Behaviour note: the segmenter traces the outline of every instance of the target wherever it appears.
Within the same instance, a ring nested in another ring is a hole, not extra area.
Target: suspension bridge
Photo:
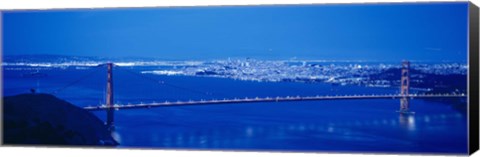
[[[99,65],[98,67],[107,67],[106,95],[105,104],[101,105],[84,107],[85,110],[92,111],[106,110],[107,114],[106,125],[112,127],[113,127],[114,117],[114,110],[149,108],[158,107],[193,106],[196,105],[209,105],[232,104],[250,103],[281,102],[304,101],[340,100],[349,100],[372,99],[400,99],[400,108],[398,112],[402,114],[410,114],[414,113],[409,110],[409,100],[416,98],[428,99],[433,98],[455,98],[466,97],[464,93],[459,94],[455,93],[431,94],[409,94],[410,82],[410,61],[402,61],[400,94],[366,95],[337,95],[333,96],[327,95],[319,96],[321,95],[311,96],[295,96],[271,97],[235,98],[215,99],[207,100],[203,99],[199,100],[179,101],[171,101],[135,104],[114,104],[113,79],[113,71],[115,64],[109,63]],[[174,85],[170,85],[179,88],[183,88]],[[163,83],[165,82],[159,81]]]
[[[98,110],[103,110],[112,108],[115,109],[133,109],[144,108],[161,107],[165,107],[169,106],[171,107],[178,106],[201,105],[229,104],[238,103],[250,103],[273,102],[277,102],[300,101],[308,101],[331,100],[338,100],[361,99],[400,99],[406,97],[410,99],[417,98],[447,98],[462,97],[466,95],[462,94],[413,94],[404,96],[399,94],[397,95],[353,95],[331,96],[297,96],[293,97],[289,96],[283,97],[265,97],[261,98],[257,97],[253,98],[248,98],[237,99],[239,98],[231,99],[225,99],[199,100],[195,101],[191,100],[187,101],[178,101],[170,102],[168,101],[156,103],[156,102],[151,103],[131,104],[115,104],[112,106],[103,105],[99,106],[92,106],[84,107],[84,109],[93,111]]]

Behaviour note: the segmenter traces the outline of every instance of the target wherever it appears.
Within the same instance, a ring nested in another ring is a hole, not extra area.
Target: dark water
[[[188,149],[268,150],[291,151],[332,151],[355,152],[359,151],[380,152],[460,153],[467,153],[467,121],[465,113],[458,111],[445,102],[411,99],[411,110],[415,111],[416,115],[401,115],[396,112],[399,107],[399,100],[388,99],[386,100],[346,100],[266,103],[171,107],[129,110],[120,110],[115,112],[116,136],[122,147]],[[276,96],[302,96],[356,94],[373,94],[398,93],[398,88],[371,88],[355,86],[335,86],[320,83],[262,82],[241,81],[229,79],[199,77],[142,75],[158,80],[162,80],[178,87],[165,86],[133,74],[125,69],[136,72],[157,67],[127,68],[121,67],[114,72],[115,102],[120,104],[158,101],[193,100],[220,98],[234,98]],[[80,79],[95,70],[89,69],[85,70],[72,67],[64,69],[54,68],[40,69],[41,73],[48,74],[44,77],[27,77],[22,75],[37,71],[23,67],[4,67],[4,95],[12,95],[28,92],[30,88],[37,88],[42,92],[51,92],[79,79],[78,83],[58,91],[57,96],[79,106],[97,105],[104,102],[106,73],[104,69],[99,69],[84,79]],[[106,116],[103,111],[93,112],[104,121]]]

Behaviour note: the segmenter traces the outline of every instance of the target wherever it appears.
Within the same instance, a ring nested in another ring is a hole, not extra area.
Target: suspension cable
[[[53,95],[54,95],[62,91],[67,88],[72,86],[89,77],[96,73],[100,68],[98,67],[103,67],[104,65],[102,64],[100,65],[99,65],[93,68],[93,71],[85,75],[84,75],[78,79],[64,86],[52,91],[52,92],[49,93]]]
[[[147,80],[151,81],[158,84],[164,85],[170,87],[175,88],[186,91],[193,93],[195,93],[199,94],[212,96],[213,94],[214,93],[206,92],[202,91],[188,88],[179,86],[165,82],[165,81],[155,79],[155,78],[148,77],[144,75],[138,73],[124,68],[118,68],[121,70],[125,71],[138,77],[143,78]],[[115,67],[119,67],[121,66],[117,66]]]

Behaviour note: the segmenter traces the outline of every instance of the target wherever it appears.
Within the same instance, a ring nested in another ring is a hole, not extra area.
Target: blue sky
[[[51,54],[93,56],[129,56],[152,57],[170,59],[219,59],[231,57],[243,58],[247,57],[263,59],[287,59],[292,58],[305,59],[395,61],[404,59],[413,60],[432,60],[467,61],[467,33],[468,3],[455,3],[377,4],[308,5],[272,6],[189,7],[109,9],[90,9],[35,11],[11,11],[3,12],[3,55],[24,54]]]

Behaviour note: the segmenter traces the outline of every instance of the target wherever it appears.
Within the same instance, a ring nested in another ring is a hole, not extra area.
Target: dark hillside
[[[20,95],[4,97],[3,112],[3,144],[50,145],[62,145],[97,146],[101,145],[110,146],[119,145],[111,136],[103,122],[94,115],[83,109],[75,106],[65,101],[59,99],[52,95],[44,94],[22,94]]]

